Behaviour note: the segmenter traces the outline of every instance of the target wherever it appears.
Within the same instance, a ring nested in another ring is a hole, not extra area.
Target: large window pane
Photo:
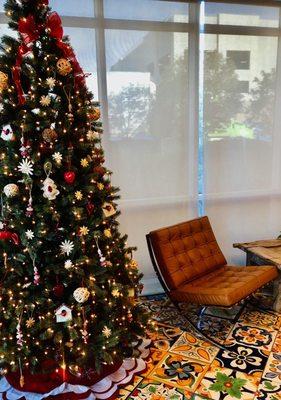
[[[215,3],[206,3],[205,8],[205,22],[209,24],[232,25],[254,26],[261,27],[279,27],[279,8],[271,7],[235,4]]]
[[[188,5],[180,2],[147,0],[105,0],[104,3],[105,17],[108,18],[120,19],[137,20],[163,21],[184,22],[188,22]]]
[[[265,190],[272,189],[275,183],[272,179],[277,173],[274,161],[275,141],[276,139],[274,129],[277,44],[276,37],[216,35],[206,35],[205,40],[204,73],[204,117],[206,189],[206,193],[213,193],[240,192],[261,189]]]
[[[134,199],[144,199],[154,197],[161,198],[165,197],[172,198],[183,195],[187,195],[187,185],[188,157],[186,140],[187,136],[187,56],[188,34],[161,32],[113,31],[106,31],[106,41],[109,118],[111,143],[111,151],[110,158],[122,189],[123,198]]]

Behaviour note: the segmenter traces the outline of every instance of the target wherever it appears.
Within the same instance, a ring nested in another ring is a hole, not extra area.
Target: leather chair
[[[179,307],[180,303],[187,302],[202,306],[201,315],[207,306],[224,307],[230,308],[248,297],[278,276],[278,272],[275,266],[238,266],[228,265],[226,260],[217,242],[207,216],[153,231],[147,235],[148,248],[155,271],[165,291],[175,305]],[[195,328],[200,330],[200,320],[199,325]],[[219,344],[211,339],[217,345]]]

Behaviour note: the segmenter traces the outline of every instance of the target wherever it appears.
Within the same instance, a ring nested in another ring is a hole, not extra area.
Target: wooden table
[[[238,248],[245,252],[246,252],[246,265],[272,265],[276,266],[279,270],[279,277],[274,283],[274,291],[275,301],[273,307],[275,311],[281,312],[281,239],[275,239],[271,240],[261,240],[253,242],[245,243],[234,243],[233,246],[234,248]]]

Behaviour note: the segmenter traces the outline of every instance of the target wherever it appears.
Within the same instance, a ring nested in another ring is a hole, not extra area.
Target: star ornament
[[[53,89],[55,87],[56,83],[56,82],[55,78],[51,77],[50,77],[46,79],[46,84],[50,87],[48,88]]]
[[[18,170],[24,174],[28,175],[29,176],[33,175],[33,162],[27,159],[25,159],[19,164],[18,169]]]
[[[107,338],[109,338],[110,337],[112,333],[111,329],[106,326],[105,325],[102,331],[102,334]]]
[[[31,328],[35,323],[35,322],[34,318],[30,317],[26,322],[26,326],[27,328]]]
[[[60,248],[62,253],[67,255],[68,256],[72,252],[74,248],[74,244],[73,242],[69,240],[66,240],[61,243]]]
[[[90,130],[88,131],[86,136],[89,141],[93,141],[97,139],[99,139],[99,137],[100,137],[98,132]]]
[[[48,96],[41,96],[40,100],[40,104],[43,106],[49,106],[51,102],[51,100],[50,96],[46,95]]]
[[[85,168],[89,166],[89,160],[88,162],[87,158],[83,158],[82,160],[81,158],[80,164],[81,162],[81,166]]]
[[[82,192],[80,191],[76,191],[75,194],[75,198],[78,200],[82,200],[83,196]]]
[[[85,236],[89,234],[89,230],[88,227],[84,226],[83,226],[81,227],[80,228],[79,233],[81,236]]]
[[[32,240],[34,237],[34,232],[33,231],[29,229],[29,230],[26,231],[25,234],[28,240]]]

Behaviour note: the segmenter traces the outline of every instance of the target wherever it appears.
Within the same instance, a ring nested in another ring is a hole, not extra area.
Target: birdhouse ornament
[[[57,308],[55,312],[56,320],[57,323],[61,323],[66,322],[72,320],[72,310],[64,304],[63,304],[58,308]]]

